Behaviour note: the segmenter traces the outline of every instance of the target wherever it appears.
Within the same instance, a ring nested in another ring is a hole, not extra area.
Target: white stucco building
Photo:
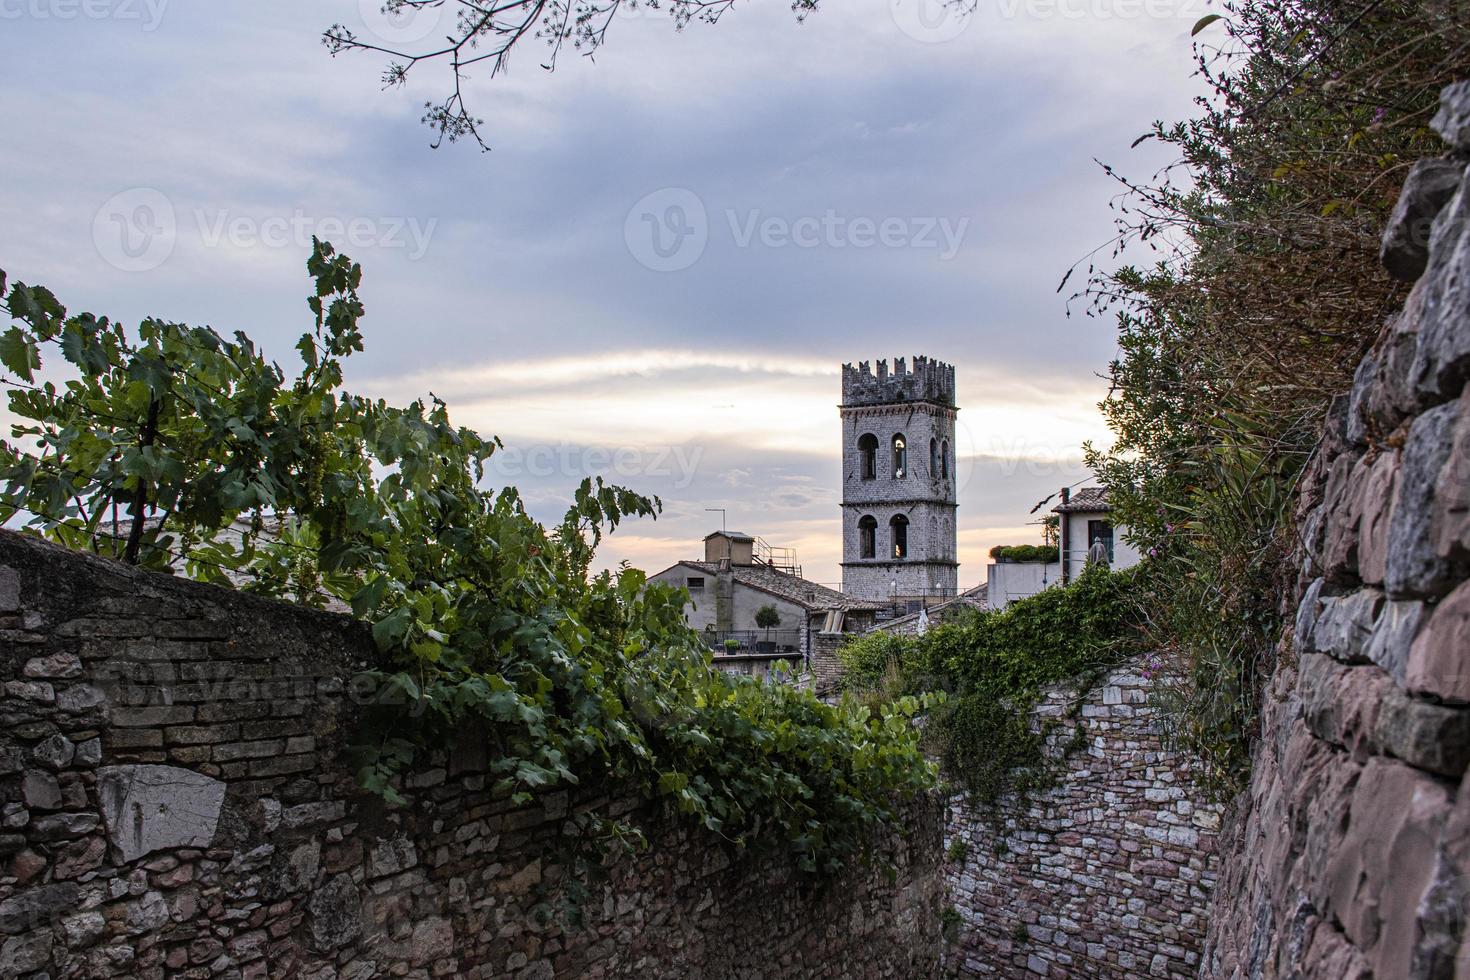
[[[1051,510],[1058,515],[1058,545],[1056,557],[1049,561],[1020,562],[999,560],[991,563],[987,570],[987,599],[990,609],[1001,609],[1015,600],[1036,594],[1044,589],[1069,583],[1086,567],[1090,550],[1094,542],[1101,542],[1106,552],[1110,569],[1119,570],[1137,565],[1141,557],[1136,549],[1124,539],[1126,528],[1114,525],[1106,488],[1088,487],[1074,491],[1067,487],[1060,491],[1061,502]]]

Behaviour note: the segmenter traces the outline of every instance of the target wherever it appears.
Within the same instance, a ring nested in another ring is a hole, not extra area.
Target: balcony
[[[709,648],[719,657],[782,657],[801,656],[801,631],[796,629],[778,629],[764,630],[751,630],[718,631],[708,630],[701,634]]]

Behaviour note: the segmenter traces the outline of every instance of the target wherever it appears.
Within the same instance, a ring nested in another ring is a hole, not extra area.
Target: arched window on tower
[[[941,469],[939,444],[937,439],[931,437],[929,449],[929,478],[934,479],[938,477]]]
[[[858,441],[858,446],[860,461],[860,471],[861,479],[867,480],[876,479],[876,455],[878,447],[878,440],[875,435],[868,433],[861,436]]]
[[[893,517],[890,522],[892,543],[892,558],[897,559],[903,559],[907,557],[908,551],[907,544],[908,520],[902,513]]]
[[[906,441],[903,433],[893,435],[892,441],[892,474],[895,479],[903,479],[907,472],[907,458]]]
[[[948,479],[950,475],[950,450],[948,441],[946,440],[941,444],[940,456],[941,460],[940,471],[942,478]]]
[[[860,558],[871,559],[876,557],[876,535],[877,521],[872,515],[865,515],[858,521],[860,550]]]

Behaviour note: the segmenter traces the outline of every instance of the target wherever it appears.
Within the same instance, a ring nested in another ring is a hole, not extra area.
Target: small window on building
[[[688,590],[702,590],[705,586],[705,581],[704,577],[698,577],[692,576],[687,578],[686,582]]]
[[[903,559],[907,557],[907,543],[908,519],[902,514],[894,516],[891,520],[892,554],[893,559]]]
[[[860,547],[860,558],[869,559],[876,557],[876,534],[877,522],[875,518],[870,515],[866,515],[858,522]]]
[[[877,470],[876,457],[878,446],[878,438],[874,435],[869,433],[861,436],[858,441],[858,446],[860,461],[860,473],[861,479],[868,480],[875,479]]]
[[[1088,520],[1087,525],[1087,547],[1090,548],[1095,541],[1101,540],[1105,546],[1109,563],[1114,562],[1114,551],[1113,528],[1111,522],[1103,520]]]
[[[931,479],[937,478],[941,471],[939,445],[938,440],[931,437],[929,451],[929,475]]]
[[[948,479],[950,475],[950,460],[949,456],[950,450],[947,440],[942,443],[940,456],[941,474],[941,478]]]
[[[892,474],[895,479],[902,479],[906,476],[907,468],[907,462],[906,441],[904,435],[900,433],[893,436],[892,443]]]

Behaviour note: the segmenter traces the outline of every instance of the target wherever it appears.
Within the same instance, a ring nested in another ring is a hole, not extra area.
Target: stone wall
[[[1250,785],[1233,820],[1207,947],[1207,975],[1217,977],[1442,978],[1470,976],[1465,923],[1470,900],[1470,794],[1462,789],[1470,748],[1470,386],[1470,84],[1449,88],[1434,124],[1456,153],[1415,165],[1384,239],[1385,264],[1395,276],[1417,281],[1401,313],[1392,318],[1358,370],[1353,390],[1335,403],[1324,437],[1302,481],[1297,519],[1303,537],[1299,607],[1270,690]]]
[[[882,843],[876,867],[857,871],[816,894],[799,888],[785,862],[735,857],[706,834],[663,819],[651,806],[612,795],[614,809],[646,828],[651,847],[610,867],[610,880],[595,889],[583,928],[564,929],[545,903],[561,875],[550,848],[565,816],[593,796],[550,795],[532,807],[513,807],[487,790],[482,758],[469,751],[437,757],[410,780],[408,807],[392,808],[357,790],[342,760],[361,699],[373,695],[350,680],[373,656],[361,626],[346,619],[133,569],[0,530],[0,972],[7,979],[214,977],[364,980],[369,977],[655,978],[928,977],[938,968],[940,816],[933,800],[916,806],[904,835]]]
[[[1010,796],[990,809],[958,797],[950,803],[946,833],[950,899],[962,922],[947,954],[947,966],[959,977],[1194,977],[1198,972],[1207,906],[1214,883],[1220,807],[1198,802],[1185,759],[1163,747],[1149,700],[1152,685],[1139,662],[1111,673],[1079,700],[1073,690],[1048,691],[1035,712],[1035,723],[1057,722],[1049,750],[1062,761],[1056,786],[1023,799]],[[1084,741],[1067,750],[1080,724]]]

